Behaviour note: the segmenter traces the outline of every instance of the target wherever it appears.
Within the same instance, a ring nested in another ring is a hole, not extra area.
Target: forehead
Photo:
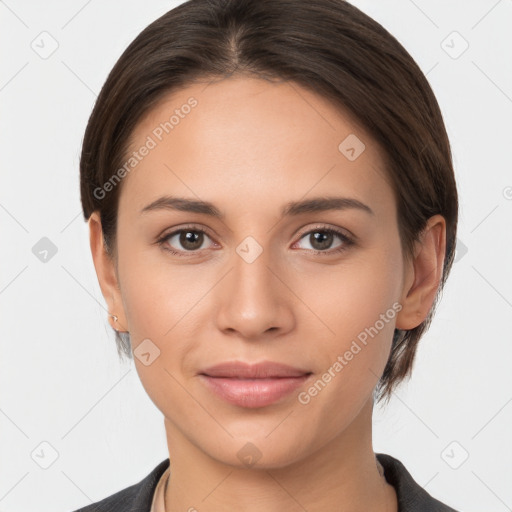
[[[379,146],[351,116],[324,98],[294,83],[286,82],[277,83],[255,78],[237,77],[206,83],[195,83],[169,94],[141,119],[132,134],[130,152],[138,152],[136,164],[126,175],[120,202],[120,210],[123,205],[139,210],[147,203],[167,193],[184,196],[194,196],[240,207],[238,212],[264,202],[268,206],[274,200],[279,207],[285,194],[287,199],[298,199],[308,195],[326,195],[334,191],[367,202],[370,198],[375,206],[386,208],[393,199]]]

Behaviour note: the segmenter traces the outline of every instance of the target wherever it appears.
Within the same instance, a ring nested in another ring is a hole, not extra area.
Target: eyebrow
[[[365,212],[371,215],[375,215],[373,211],[369,206],[354,198],[340,197],[317,197],[305,200],[290,202],[285,205],[281,211],[281,217],[290,216],[297,216],[306,213],[321,212],[333,210],[338,210],[357,209]],[[174,210],[208,215],[222,220],[226,217],[217,207],[210,202],[166,195],[159,198],[146,206],[140,211],[141,215],[151,211],[168,210]]]

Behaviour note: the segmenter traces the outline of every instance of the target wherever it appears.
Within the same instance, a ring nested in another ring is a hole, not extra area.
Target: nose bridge
[[[272,256],[270,250],[263,248],[253,237],[248,237],[239,244],[234,253],[230,263],[232,269],[229,273],[219,296],[218,322],[221,329],[236,330],[244,337],[255,338],[270,330],[279,330],[290,327],[292,320],[292,314],[285,296],[285,287],[274,274],[278,272],[276,262],[271,262]]]
[[[243,242],[237,247],[236,254],[233,259],[233,276],[236,284],[235,287],[240,293],[239,299],[253,301],[262,298],[268,301],[275,292],[275,283],[271,283],[273,275],[269,268],[272,266],[270,250],[256,247],[252,241]]]

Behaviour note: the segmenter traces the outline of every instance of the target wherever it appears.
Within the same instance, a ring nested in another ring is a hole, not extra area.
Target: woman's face
[[[168,438],[181,444],[185,441],[217,460],[234,465],[247,463],[246,455],[269,467],[284,466],[314,453],[358,424],[367,428],[373,390],[385,366],[403,298],[410,281],[401,250],[394,194],[386,176],[379,148],[366,133],[324,99],[294,84],[237,77],[209,84],[195,84],[167,97],[139,123],[132,137],[132,150],[138,152],[125,175],[119,204],[117,236],[119,293],[111,310],[131,336],[135,364],[145,390],[164,415]],[[281,379],[281,385],[293,390],[280,395],[275,390],[277,379],[260,383],[260,392],[250,393],[254,382],[201,376],[211,366],[232,361],[249,363],[276,362],[297,368],[304,378]],[[183,201],[179,210],[159,199],[169,197],[211,204],[220,216],[213,215],[204,207],[188,211]],[[341,199],[326,210],[310,200]],[[217,382],[232,400],[212,390]],[[248,387],[237,396],[235,385]]]

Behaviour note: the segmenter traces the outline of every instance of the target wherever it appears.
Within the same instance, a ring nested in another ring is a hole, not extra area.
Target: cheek
[[[350,258],[347,263],[336,266],[327,267],[307,277],[308,273],[301,279],[302,283],[299,294],[318,315],[330,329],[332,342],[342,345],[376,323],[384,314],[385,327],[379,321],[378,328],[388,333],[392,330],[396,311],[392,309],[386,316],[386,313],[400,297],[402,268],[400,251],[387,248],[367,252]]]
[[[297,417],[308,423],[313,418],[316,425],[321,425],[325,439],[330,439],[348,427],[371,397],[373,391],[383,371],[389,356],[397,311],[393,306],[391,288],[376,288],[363,286],[365,279],[355,288],[347,288],[328,304],[329,310],[326,318],[335,334],[325,335],[315,343],[319,350],[314,355],[317,364],[315,380],[297,396],[298,408]],[[304,428],[304,436],[314,445],[316,431]]]
[[[119,272],[124,308],[129,325],[135,367],[145,391],[160,411],[170,411],[183,401],[185,411],[192,406],[187,400],[187,396],[180,384],[183,380],[182,375],[182,366],[192,346],[199,337],[195,331],[197,323],[193,321],[195,311],[194,307],[209,288],[204,278],[198,278],[192,267],[169,265],[162,256],[156,257],[157,251],[153,248],[149,250],[131,248],[125,243],[119,254]]]
[[[171,376],[175,376],[181,383],[183,374],[189,376],[194,370],[194,356],[201,351],[200,341],[206,337],[200,332],[207,323],[211,292],[209,293],[216,280],[211,270],[206,266],[171,263],[159,249],[129,247],[125,240],[119,255],[119,275],[121,283],[124,308],[128,320],[135,365],[141,381],[148,394],[159,408],[164,407],[171,395],[181,393],[180,386]],[[148,352],[149,357],[139,357]]]
[[[130,332],[138,338],[153,337],[161,342],[172,337],[174,326],[180,322],[179,329],[186,325],[186,313],[191,310],[208,288],[208,277],[200,267],[192,265],[171,263],[162,250],[153,246],[137,247],[135,243],[131,246],[127,241],[120,241],[119,273],[122,289],[123,303],[130,327]]]
[[[347,400],[359,401],[365,399],[371,391],[381,375],[390,352],[396,318],[402,307],[399,303],[401,284],[401,252],[397,241],[397,248],[388,247],[368,252],[359,258],[354,257],[347,265],[333,266],[323,274],[317,274],[314,279],[303,281],[302,297],[307,297],[308,306],[315,312],[326,327],[316,321],[317,333],[323,333],[315,343],[318,348],[317,367],[320,376],[324,375],[330,389],[325,395],[325,400],[340,400],[340,393]],[[315,293],[306,293],[313,288]],[[313,319],[308,324],[313,325]]]

